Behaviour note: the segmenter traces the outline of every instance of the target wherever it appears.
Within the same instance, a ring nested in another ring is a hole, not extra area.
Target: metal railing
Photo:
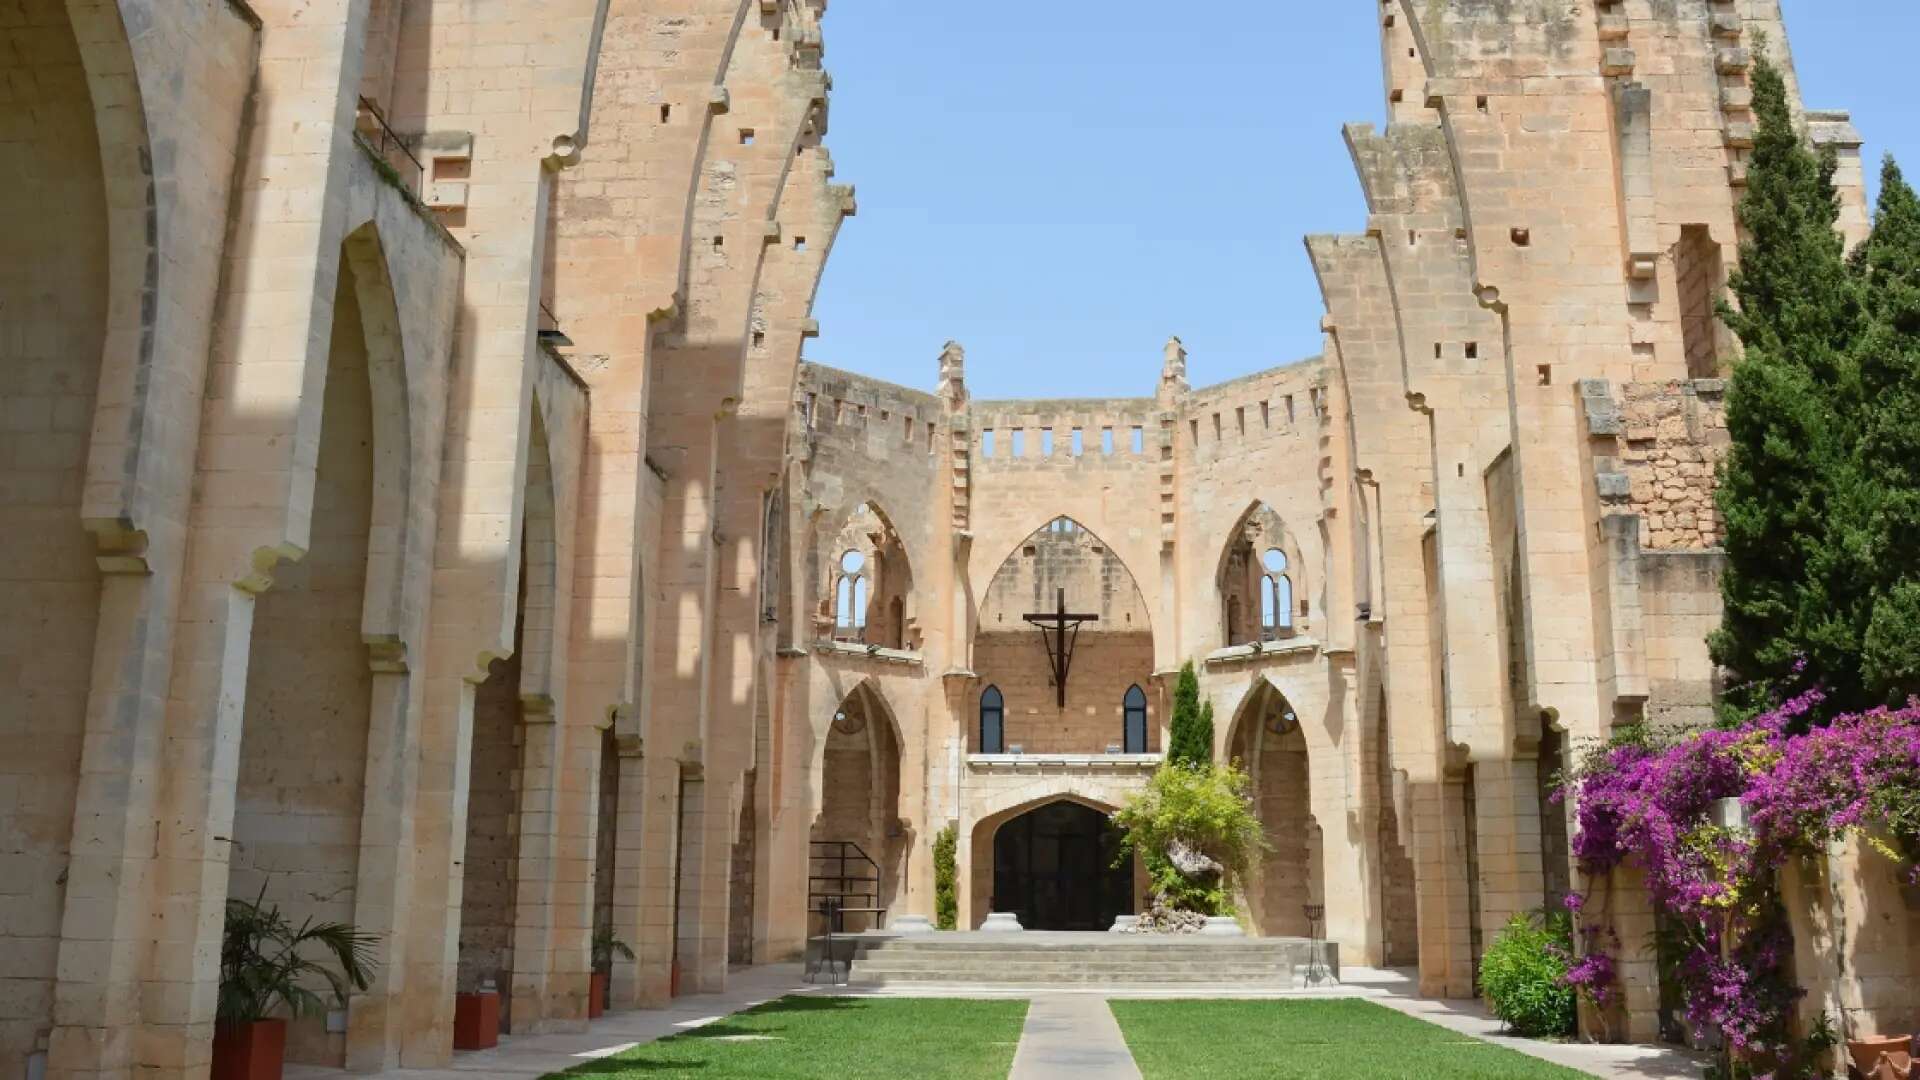
[[[355,129],[381,160],[398,175],[400,183],[418,199],[424,196],[425,168],[405,138],[392,128],[380,107],[362,95],[358,100]]]
[[[810,841],[810,856],[808,908],[814,911],[822,910],[824,901],[829,905],[831,930],[843,933],[845,914],[849,912],[864,913],[875,916],[874,921],[878,926],[884,913],[878,902],[881,882],[880,867],[858,844],[850,841]]]

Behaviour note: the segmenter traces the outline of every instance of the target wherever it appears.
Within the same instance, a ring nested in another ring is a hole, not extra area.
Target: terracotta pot
[[[1847,1041],[1847,1047],[1854,1066],[1863,1076],[1874,1076],[1883,1056],[1892,1060],[1896,1072],[1908,1068],[1911,1060],[1911,1049],[1915,1038],[1911,1035],[1877,1036]]]
[[[608,1003],[610,984],[610,974],[605,972],[593,972],[590,979],[590,989],[588,1005],[588,1019],[598,1018],[603,1015]]]
[[[500,1000],[497,991],[457,995],[454,1023],[454,1050],[485,1050],[497,1046],[500,1026]]]
[[[213,1045],[210,1080],[281,1080],[288,1021],[281,1019],[266,1019],[249,1023],[216,1025]]]

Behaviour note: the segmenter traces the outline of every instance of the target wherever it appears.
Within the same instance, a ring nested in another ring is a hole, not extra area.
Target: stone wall
[[[1626,384],[1623,388],[1621,466],[1631,486],[1631,507],[1643,517],[1642,544],[1650,551],[1718,549],[1723,533],[1714,499],[1716,470],[1729,448],[1725,411],[1725,383],[1717,379],[1700,380]]]
[[[1124,694],[1134,685],[1148,692],[1148,752],[1161,750],[1161,725],[1165,722],[1153,691],[1153,637],[1147,633],[1083,633],[1078,639],[1069,680],[1066,708],[1060,708],[1048,661],[1036,627],[1017,631],[981,633],[974,643],[974,662],[978,688],[972,702],[976,707],[966,731],[969,752],[979,753],[978,691],[997,686],[1005,700],[1004,746],[1019,746],[1028,754],[1099,754],[1114,746],[1124,746]]]
[[[0,204],[0,404],[0,610],[7,613],[0,636],[0,744],[0,902],[0,1073],[12,1069],[33,1050],[52,1017],[62,907],[99,597],[99,575],[80,511],[108,299],[107,228],[100,148],[84,69],[64,5],[54,0],[0,1],[0,66],[7,68],[10,93],[0,105],[0,171],[7,194]]]
[[[1269,846],[1251,880],[1242,886],[1248,901],[1247,916],[1260,935],[1306,937],[1309,931],[1304,906],[1326,902],[1324,879],[1319,870],[1323,856],[1320,826],[1311,818],[1308,789],[1309,769],[1307,744],[1297,724],[1282,735],[1264,724],[1244,729],[1235,756],[1252,775],[1255,804]]]
[[[513,938],[518,890],[518,835],[523,716],[520,698],[522,658],[518,649],[513,656],[495,662],[487,680],[476,690],[469,781],[459,943],[458,987],[462,993],[473,993],[490,984],[501,993],[503,1022],[510,1031],[514,959]]]

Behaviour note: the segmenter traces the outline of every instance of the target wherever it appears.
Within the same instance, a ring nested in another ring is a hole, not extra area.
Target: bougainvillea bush
[[[1791,734],[1821,702],[1812,691],[1737,728],[1690,733],[1664,742],[1632,729],[1590,755],[1569,780],[1565,793],[1575,799],[1574,853],[1585,876],[1598,877],[1630,862],[1642,870],[1655,904],[1680,930],[1680,958],[1675,968],[1693,1027],[1722,1032],[1735,1058],[1790,1077],[1803,1071],[1790,1020],[1801,991],[1786,974],[1793,943],[1779,892],[1779,870],[1793,857],[1819,852],[1832,842],[1854,835],[1901,864],[1910,881],[1920,882],[1920,705],[1838,717],[1826,726]],[[1609,928],[1583,919],[1583,955],[1568,973],[1569,982],[1605,1005],[1614,983]],[[1716,821],[1715,802],[1736,799],[1744,806],[1745,823]]]

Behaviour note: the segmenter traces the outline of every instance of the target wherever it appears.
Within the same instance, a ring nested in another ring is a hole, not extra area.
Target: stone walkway
[[[1033,998],[1008,1080],[1141,1080],[1141,1075],[1105,999],[1097,996],[1042,994]]]
[[[1341,986],[1297,991],[1235,992],[1230,988],[1132,989],[1107,986],[1042,989],[1032,987],[950,986],[872,988],[812,986],[804,983],[800,964],[768,965],[734,973],[726,993],[683,997],[667,1008],[612,1014],[594,1022],[589,1032],[505,1038],[495,1050],[457,1054],[449,1068],[426,1070],[392,1070],[372,1075],[390,1080],[532,1080],[668,1036],[691,1030],[787,994],[832,995],[855,997],[1012,998],[1033,1000],[1010,1080],[1057,1076],[1087,1080],[1139,1080],[1140,1076],[1106,1002],[1115,998],[1238,998],[1277,999],[1359,997],[1425,1021],[1594,1076],[1618,1080],[1679,1080],[1700,1075],[1700,1057],[1668,1047],[1549,1043],[1503,1036],[1478,1001],[1429,1001],[1415,995],[1415,981],[1408,972],[1345,968]],[[289,1065],[285,1080],[341,1080],[348,1075],[337,1069]]]
[[[801,964],[764,965],[732,973],[726,993],[681,997],[666,1008],[615,1013],[592,1022],[590,1032],[507,1037],[493,1050],[455,1053],[453,1064],[444,1069],[392,1070],[370,1075],[388,1080],[478,1080],[483,1077],[532,1080],[721,1020],[730,1015],[789,994],[816,991],[803,981]],[[305,1066],[287,1066],[284,1080],[342,1080],[348,1076],[343,1070]]]

